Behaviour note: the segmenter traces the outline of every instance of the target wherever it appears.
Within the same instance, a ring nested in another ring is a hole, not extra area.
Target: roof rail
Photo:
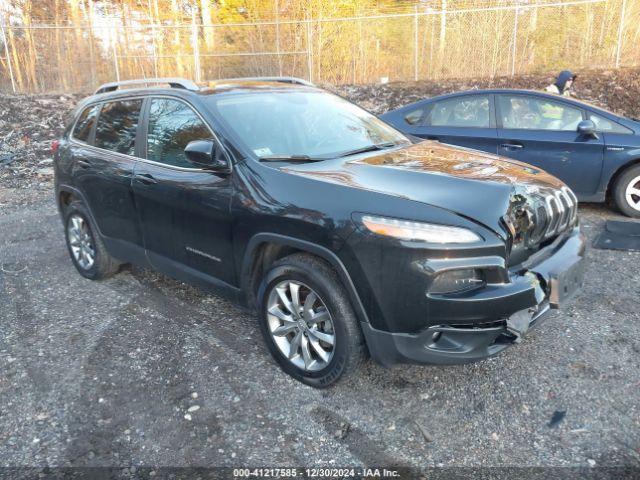
[[[179,88],[189,90],[199,90],[199,87],[193,82],[189,80],[180,78],[149,78],[147,79],[140,79],[120,81],[112,82],[101,85],[96,91],[95,94],[104,93],[114,91],[123,86],[136,85],[163,84],[167,84],[172,88]]]
[[[216,80],[216,82],[233,81],[239,80],[246,81],[266,81],[286,83],[303,85],[308,86],[315,86],[314,84],[306,80],[300,78],[294,77],[268,76],[260,76],[256,77],[248,77],[228,78]]]

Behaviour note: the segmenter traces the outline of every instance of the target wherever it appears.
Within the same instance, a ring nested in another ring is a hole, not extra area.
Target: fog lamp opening
[[[443,294],[458,293],[478,288],[483,286],[485,282],[482,270],[476,269],[457,269],[440,273],[436,276],[429,289],[429,293],[436,294]]]

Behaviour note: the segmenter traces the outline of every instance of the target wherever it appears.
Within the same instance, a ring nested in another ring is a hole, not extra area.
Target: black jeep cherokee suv
[[[576,197],[564,184],[539,169],[495,156],[432,142],[415,143],[388,125],[343,99],[295,79],[264,78],[218,81],[203,88],[181,79],[156,79],[154,88],[120,89],[125,82],[105,85],[79,105],[55,153],[56,193],[71,258],[81,275],[94,280],[113,274],[125,262],[152,267],[180,280],[224,290],[257,310],[263,336],[275,359],[288,374],[314,387],[324,387],[355,370],[367,352],[384,366],[400,362],[441,364],[462,363],[493,356],[515,342],[551,308],[557,307],[580,287],[585,243],[578,227]]]

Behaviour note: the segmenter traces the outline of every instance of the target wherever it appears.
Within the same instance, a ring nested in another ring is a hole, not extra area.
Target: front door
[[[604,149],[604,142],[601,134],[597,137],[580,135],[577,131],[577,126],[584,117],[582,109],[568,103],[531,95],[504,94],[497,96],[497,107],[499,130],[499,149],[498,153],[538,167],[557,177],[564,182],[575,192],[579,199],[592,195],[597,191],[601,175]]]
[[[214,135],[201,117],[186,102],[177,99],[157,97],[147,100],[146,159],[135,165],[133,188],[148,258],[155,267],[170,274],[180,271],[195,272],[211,276],[230,284],[235,284],[235,273],[232,254],[230,204],[232,191],[230,176],[198,168],[186,159],[184,149],[188,143],[194,140],[213,139]]]
[[[443,143],[475,149],[495,154],[497,149],[497,132],[492,117],[492,99],[490,94],[466,94],[444,99],[430,104],[420,125],[413,125],[408,133],[426,139],[438,140]]]

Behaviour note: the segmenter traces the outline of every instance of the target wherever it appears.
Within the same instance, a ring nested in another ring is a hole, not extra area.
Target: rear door
[[[412,126],[408,132],[416,136],[426,139],[437,140],[444,143],[475,149],[495,154],[497,150],[497,132],[493,112],[493,95],[484,93],[474,93],[470,94],[458,95],[428,103],[423,108],[423,117]]]
[[[86,118],[84,111],[80,116],[71,136],[74,154],[74,176],[76,184],[86,199],[101,232],[110,246],[123,242],[141,247],[142,241],[135,209],[131,184],[134,166],[136,162],[136,142],[142,99],[123,99],[104,102],[88,108]],[[117,249],[110,248],[115,255],[122,257]]]
[[[135,198],[149,261],[158,269],[175,276],[176,272],[201,273],[215,277],[229,284],[235,284],[235,272],[232,259],[230,202],[232,189],[230,175],[216,173],[197,167],[189,162],[184,155],[184,148],[193,140],[215,139],[213,132],[193,107],[181,99],[170,97],[153,97],[148,99],[145,108],[145,158],[136,165],[133,184]]]
[[[603,163],[604,145],[602,134],[598,138],[577,134],[577,126],[585,117],[585,111],[576,105],[542,96],[522,94],[501,94],[496,96],[496,108],[500,139],[498,153],[541,168],[565,182],[577,195],[580,199],[588,197],[597,191],[600,180]]]
[[[636,135],[634,135],[634,131],[610,118],[604,116],[587,110],[588,118],[593,121],[596,126],[597,131],[603,135],[605,146],[602,175],[601,177],[599,191],[595,201],[600,201],[605,193],[612,177],[623,165],[628,164],[637,158],[637,153],[640,148],[640,138]]]

